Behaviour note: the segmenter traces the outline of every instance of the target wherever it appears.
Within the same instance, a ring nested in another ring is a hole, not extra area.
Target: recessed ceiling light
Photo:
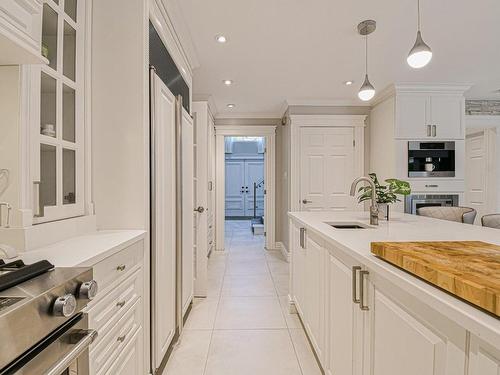
[[[227,107],[230,108],[234,108],[235,106],[235,104],[227,104]]]
[[[233,83],[233,81],[231,80],[224,80],[223,83],[228,86],[232,85]]]
[[[353,84],[354,82],[349,80],[347,81],[346,81],[343,83],[347,86],[349,86]]]
[[[218,43],[225,43],[227,42],[227,38],[223,35],[217,35],[215,38]]]

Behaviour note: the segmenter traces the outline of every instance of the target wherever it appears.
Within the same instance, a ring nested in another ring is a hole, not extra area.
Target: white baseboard
[[[276,245],[276,247],[280,250],[282,254],[285,258],[288,263],[290,262],[290,255],[284,244],[281,242],[277,242]]]

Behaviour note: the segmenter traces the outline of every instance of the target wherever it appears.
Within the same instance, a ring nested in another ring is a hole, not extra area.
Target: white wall
[[[149,195],[149,177],[148,66],[147,4],[145,0],[137,1],[106,0],[93,2],[92,98],[93,197],[99,229],[146,229],[148,225]]]
[[[500,116],[493,116],[471,115],[466,115],[466,131],[470,132],[471,129],[479,129],[494,128],[496,132],[496,150],[495,154],[496,164],[496,187],[497,191],[496,204],[496,212],[500,214]]]

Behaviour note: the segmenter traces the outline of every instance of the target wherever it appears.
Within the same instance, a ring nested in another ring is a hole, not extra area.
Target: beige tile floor
[[[195,299],[192,310],[187,320],[180,344],[175,347],[163,374],[164,375],[321,375],[320,371],[297,315],[289,313],[287,304],[288,284],[288,264],[279,251],[268,251],[264,249],[263,236],[252,236],[250,229],[250,223],[246,221],[227,221],[226,226],[226,251],[213,253],[209,260],[209,289],[207,298]]]

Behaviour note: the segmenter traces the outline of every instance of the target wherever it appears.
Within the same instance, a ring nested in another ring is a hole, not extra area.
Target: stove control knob
[[[67,294],[57,298],[54,303],[53,310],[53,314],[57,316],[70,317],[76,310],[77,304],[75,296],[71,294]]]
[[[94,280],[90,280],[92,281],[85,282],[80,285],[78,296],[80,298],[91,300],[95,297],[98,291],[98,285],[96,281]]]

